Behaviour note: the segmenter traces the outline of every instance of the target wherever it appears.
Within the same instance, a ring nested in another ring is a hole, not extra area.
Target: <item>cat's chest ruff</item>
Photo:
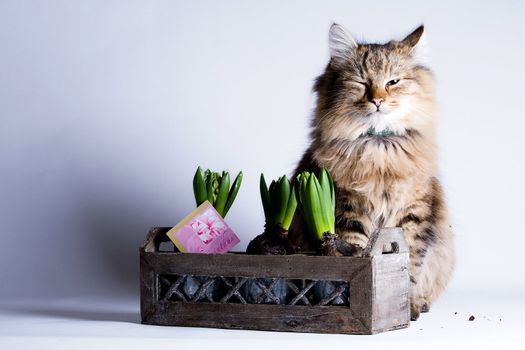
[[[407,145],[402,142],[396,137],[374,135],[346,143],[345,147],[326,147],[320,150],[317,154],[318,161],[322,166],[326,166],[341,183],[352,187],[359,183],[377,182],[382,183],[399,179],[408,178],[418,173],[425,160],[418,156],[418,151],[414,149],[413,145]]]

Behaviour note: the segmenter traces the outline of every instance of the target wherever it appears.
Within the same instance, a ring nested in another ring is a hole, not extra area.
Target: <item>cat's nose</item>
[[[382,98],[372,98],[371,101],[378,109],[382,103],[383,101],[384,103],[384,99]]]

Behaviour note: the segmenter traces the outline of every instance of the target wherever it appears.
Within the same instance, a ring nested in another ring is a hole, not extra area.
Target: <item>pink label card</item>
[[[227,252],[233,247],[239,243],[239,239],[212,205],[209,201],[205,201],[175,226],[167,232],[168,236],[175,245],[181,252],[213,254]]]

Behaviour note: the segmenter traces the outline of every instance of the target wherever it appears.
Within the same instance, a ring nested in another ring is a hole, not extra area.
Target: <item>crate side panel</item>
[[[140,300],[141,318],[144,322],[151,314],[155,312],[155,305],[158,299],[157,295],[156,276],[154,269],[145,257],[141,251],[140,256]]]
[[[399,254],[387,254],[376,256],[372,260],[373,270],[373,283],[372,328],[374,333],[395,329],[408,327],[410,320],[409,293],[409,280],[408,257],[408,253],[401,253]]]

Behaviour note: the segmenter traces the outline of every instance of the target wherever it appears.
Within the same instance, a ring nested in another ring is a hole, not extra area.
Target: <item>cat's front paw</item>
[[[430,311],[430,306],[428,302],[424,302],[421,306],[420,308],[420,312],[422,313],[426,313]]]
[[[415,321],[419,318],[421,311],[421,309],[419,305],[413,302],[412,301],[410,305],[411,317],[411,321]]]
[[[430,308],[430,304],[427,300],[426,298],[416,298],[418,299],[413,299],[410,304],[411,312],[411,319],[412,321],[416,321],[419,317],[421,313],[425,313],[429,312]]]

